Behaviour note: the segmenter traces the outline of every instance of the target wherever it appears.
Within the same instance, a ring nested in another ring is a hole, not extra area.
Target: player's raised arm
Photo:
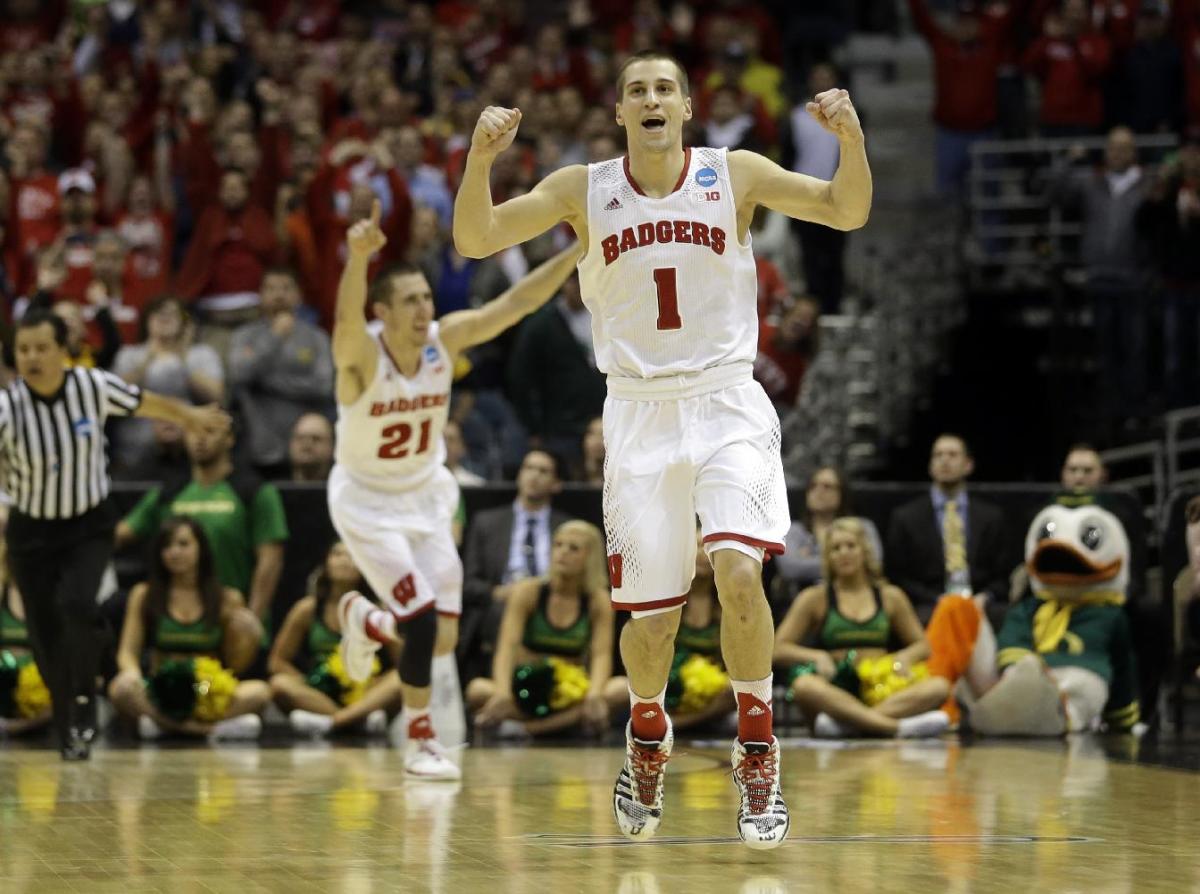
[[[466,257],[481,258],[539,235],[563,220],[581,218],[583,198],[586,194],[586,168],[580,165],[568,166],[549,175],[528,193],[494,207],[491,202],[490,172],[495,157],[513,143],[520,120],[520,110],[489,106],[481,114],[474,132],[460,187],[455,200],[453,234],[456,250]]]
[[[826,181],[786,170],[767,158],[752,152],[738,151],[730,152],[730,165],[741,208],[746,203],[765,206],[794,218],[820,223],[840,230],[850,230],[862,227],[868,219],[873,189],[862,127],[846,90],[834,89],[817,95],[807,106],[808,113],[838,138],[840,152],[839,167],[832,181]]]
[[[375,370],[364,369],[365,365],[375,362],[376,356],[367,331],[365,312],[368,290],[368,271],[371,255],[382,248],[387,242],[380,225],[381,215],[380,201],[375,199],[370,217],[359,221],[349,228],[346,235],[348,255],[338,286],[332,341],[332,353],[338,373],[337,389],[339,402],[346,404],[353,403]]]
[[[489,341],[552,298],[571,274],[583,253],[582,245],[576,242],[536,268],[494,300],[477,309],[461,311],[447,315],[440,323],[441,341],[452,354],[457,354],[471,346]]]

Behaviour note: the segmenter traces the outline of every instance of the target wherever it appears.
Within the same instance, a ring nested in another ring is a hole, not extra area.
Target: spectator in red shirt
[[[370,269],[371,277],[388,264],[404,257],[408,249],[413,208],[407,184],[395,168],[392,156],[381,140],[368,145],[358,140],[345,140],[334,146],[326,163],[321,165],[306,190],[306,204],[321,271],[318,307],[321,325],[330,328],[340,272],[345,264],[345,231],[355,222],[369,216],[377,187],[381,191],[385,183],[391,194],[389,201],[384,202],[383,229],[388,238],[386,247],[374,256]]]
[[[935,67],[935,100],[933,115],[936,126],[935,175],[938,192],[943,195],[961,194],[969,164],[972,143],[993,137],[998,115],[998,73],[1003,63],[1009,34],[1009,19],[985,18],[975,0],[960,0],[952,27],[942,28],[929,10],[928,0],[908,0],[914,25],[930,45]]]
[[[767,322],[761,323],[758,353],[754,366],[754,375],[772,401],[781,408],[795,405],[804,374],[817,352],[820,303],[814,298],[805,296],[798,299],[786,312],[777,325]]]
[[[230,169],[222,177],[216,203],[210,204],[200,218],[175,283],[175,293],[203,311],[210,325],[226,330],[257,316],[259,286],[265,269],[276,261],[277,243],[270,213],[251,202],[248,178],[242,172]]]
[[[97,234],[96,213],[96,184],[91,174],[86,169],[74,168],[63,172],[58,179],[58,191],[60,196],[61,228],[58,237],[63,246],[63,255],[66,266],[66,277],[57,292],[59,298],[80,302],[84,302],[87,287],[92,278],[95,239]]]
[[[46,149],[46,134],[42,128],[31,123],[17,125],[5,146],[11,180],[11,210],[8,216],[12,230],[10,234],[13,262],[16,266],[12,277],[18,292],[23,294],[32,287],[34,279],[34,257],[39,250],[51,244],[57,239],[61,225],[58,178],[45,169]]]
[[[130,305],[141,309],[154,297],[167,290],[174,240],[173,196],[168,181],[166,190],[156,190],[150,178],[140,174],[131,181],[125,208],[117,214],[115,229],[127,247],[129,275],[124,299]]]
[[[792,304],[790,291],[778,267],[769,259],[757,254],[755,258],[757,276],[758,310],[759,319],[774,324],[778,323],[781,312]]]
[[[1039,118],[1041,134],[1050,137],[1071,137],[1095,133],[1102,127],[1104,119],[1104,77],[1111,64],[1111,49],[1107,37],[1092,28],[1086,0],[1064,0],[1060,13],[1050,13],[1045,17],[1042,36],[1029,47],[1022,63],[1042,84],[1042,102]]]

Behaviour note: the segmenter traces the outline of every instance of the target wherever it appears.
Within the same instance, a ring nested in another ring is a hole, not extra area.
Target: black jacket
[[[891,516],[885,550],[887,577],[908,595],[923,622],[927,622],[935,603],[945,592],[945,559],[941,534],[931,496],[924,495],[897,508]],[[967,560],[974,593],[987,592],[994,603],[1007,604],[1010,576],[1016,562],[1016,552],[1008,542],[1003,515],[1000,508],[969,495],[965,522],[967,534]]]

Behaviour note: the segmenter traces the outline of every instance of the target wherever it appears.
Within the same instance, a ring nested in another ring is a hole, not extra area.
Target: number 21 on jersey
[[[413,426],[405,422],[398,423],[385,427],[381,434],[385,442],[380,446],[377,454],[380,459],[401,459],[408,456],[411,452],[418,454],[426,452],[430,445],[431,420],[427,418],[420,423],[419,430],[419,438],[415,451],[410,451],[409,443],[413,435]]]

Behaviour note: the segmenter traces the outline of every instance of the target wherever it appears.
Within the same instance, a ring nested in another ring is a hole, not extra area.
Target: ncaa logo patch
[[[424,348],[423,355],[424,362],[433,363],[435,362],[440,358],[436,346],[428,345]]]
[[[86,417],[78,420],[73,424],[74,434],[79,437],[90,437],[93,429],[93,424],[91,419]]]
[[[706,188],[715,184],[718,178],[715,170],[710,167],[705,167],[695,173],[695,182],[700,186]]]

